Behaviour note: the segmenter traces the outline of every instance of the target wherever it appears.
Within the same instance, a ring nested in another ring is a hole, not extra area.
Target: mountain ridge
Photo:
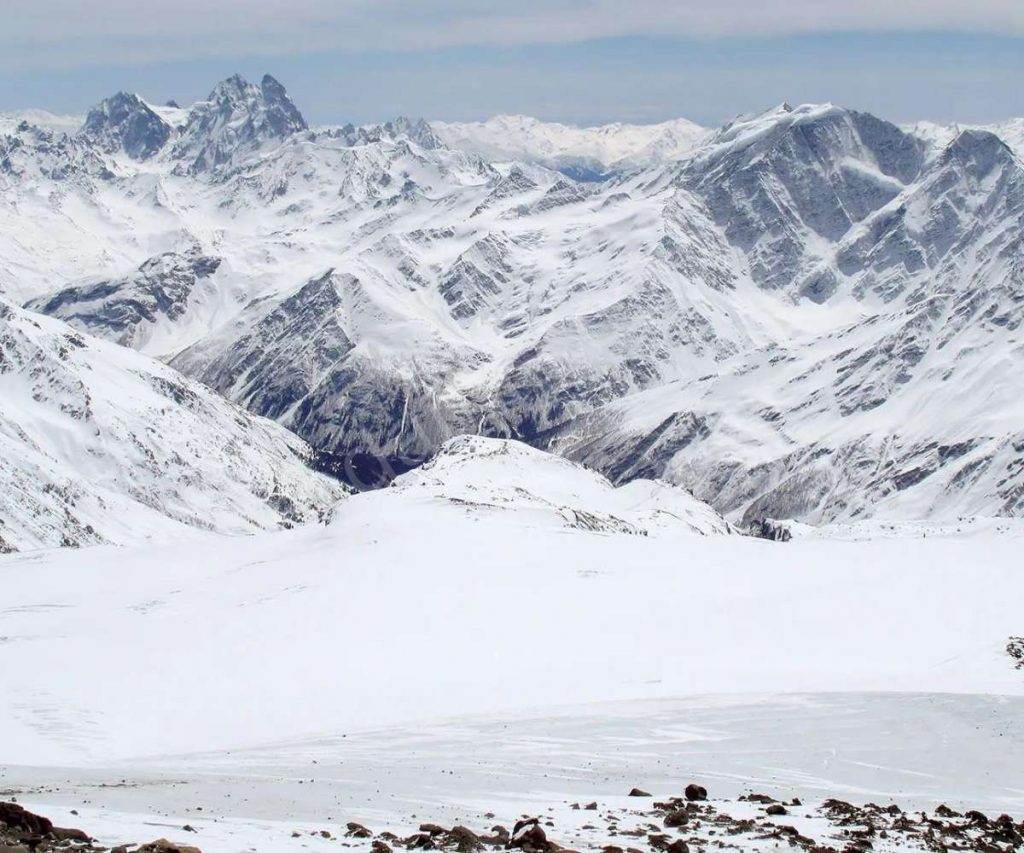
[[[943,447],[991,447],[1009,474],[957,479],[971,512],[1020,514],[1010,484],[1020,455],[1009,415],[986,414],[979,389],[953,435],[929,401],[950,399],[943,389],[1008,370],[1020,362],[1022,167],[1018,154],[989,130],[965,129],[945,140],[832,104],[783,106],[740,117],[666,163],[617,170],[598,182],[579,181],[537,162],[497,162],[451,147],[435,125],[401,120],[373,127],[309,128],[276,80],[259,86],[231,77],[185,118],[159,153],[139,163],[81,138],[58,140],[43,130],[17,130],[6,185],[31,236],[75,247],[75,265],[96,271],[87,284],[59,280],[71,266],[66,247],[44,257],[51,269],[18,278],[31,306],[155,354],[255,412],[278,419],[330,459],[375,458],[383,478],[427,462],[452,435],[478,432],[537,443],[620,478],[651,474],[676,480],[744,524],[759,515],[826,522],[881,512],[959,512],[938,500],[941,478],[912,475],[922,455]],[[919,443],[900,442],[896,432],[912,398],[929,414]],[[216,272],[193,284],[176,272],[190,252],[216,260]],[[131,233],[129,245],[105,227],[77,237],[82,211]],[[655,398],[658,418],[634,431],[628,407]],[[746,375],[757,377],[764,400],[731,399]],[[14,248],[7,269],[28,270],[41,254]],[[45,187],[58,192],[60,217],[28,191]],[[920,495],[908,504],[863,499],[879,491]],[[820,481],[810,460],[828,457],[839,476]],[[891,451],[874,487],[861,471]],[[763,445],[764,459],[734,443],[739,434]],[[696,468],[685,459],[697,450],[714,455]]]

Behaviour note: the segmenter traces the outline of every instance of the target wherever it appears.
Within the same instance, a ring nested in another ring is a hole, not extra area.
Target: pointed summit
[[[108,153],[123,151],[136,160],[145,160],[157,153],[166,144],[172,132],[170,125],[154,112],[138,95],[124,92],[119,92],[90,109],[79,135],[96,144]]]
[[[217,84],[206,100],[193,106],[181,139],[174,149],[175,156],[183,161],[184,170],[192,174],[212,171],[240,154],[252,151],[271,141],[278,141],[307,128],[306,122],[289,97],[283,85],[270,75],[265,75],[259,86],[250,83],[240,75],[236,74]]]
[[[267,122],[277,135],[283,137],[307,129],[307,123],[288,95],[284,86],[271,75],[265,74],[261,82],[261,90],[267,111]]]
[[[979,129],[965,129],[960,132],[947,147],[942,156],[942,163],[957,166],[973,179],[982,180],[998,167],[1014,162],[1014,155],[1012,151],[1000,137],[990,131]]]

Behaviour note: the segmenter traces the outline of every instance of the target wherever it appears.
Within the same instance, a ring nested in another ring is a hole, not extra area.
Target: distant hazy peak
[[[690,150],[708,134],[705,129],[685,119],[646,125],[615,123],[592,127],[583,127],[544,121],[521,115],[500,115],[481,122],[462,123],[434,121],[430,123],[439,138],[450,147],[468,151],[492,160],[519,160],[553,167],[584,166],[596,171],[613,167],[648,166],[675,159]]]

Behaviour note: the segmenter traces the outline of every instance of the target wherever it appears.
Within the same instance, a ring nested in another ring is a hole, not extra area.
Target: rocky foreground
[[[552,815],[522,816],[510,828],[500,823],[474,829],[460,824],[449,828],[432,823],[418,823],[418,830],[404,834],[373,829],[351,820],[342,831],[297,826],[291,838],[367,849],[372,853],[392,853],[395,849],[453,851],[464,853],[491,850],[519,850],[525,853],[553,853],[576,850],[598,850],[602,853],[681,853],[717,849],[753,850],[794,848],[817,853],[878,850],[972,850],[1001,853],[1024,849],[1024,823],[1004,814],[993,818],[974,809],[961,813],[941,804],[932,813],[903,811],[898,805],[855,804],[831,798],[805,806],[797,797],[784,801],[762,793],[749,793],[732,800],[709,800],[705,787],[690,783],[681,795],[658,799],[638,788],[629,792],[637,806],[609,808],[595,802],[568,804],[571,811],[594,813],[576,827],[559,832]],[[63,828],[13,802],[0,803],[0,851],[7,853],[45,853],[49,851],[90,851],[112,853],[202,853],[197,846],[161,839],[144,843],[101,844],[79,828]],[[196,833],[195,827],[183,825],[182,833]]]

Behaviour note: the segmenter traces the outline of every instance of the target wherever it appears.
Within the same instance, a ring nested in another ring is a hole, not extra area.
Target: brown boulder
[[[479,836],[471,830],[463,826],[455,826],[448,834],[448,841],[455,844],[459,853],[471,853],[474,851],[482,849],[483,845]]]
[[[708,793],[704,787],[693,783],[686,785],[684,793],[687,800],[692,801],[702,801],[707,799]]]
[[[5,802],[0,802],[0,822],[4,823],[11,829],[33,835],[48,835],[54,827],[49,819],[29,812],[21,806],[15,803]]]
[[[689,813],[684,809],[680,808],[672,811],[667,814],[664,819],[664,825],[669,828],[673,828],[683,826],[689,822]]]

